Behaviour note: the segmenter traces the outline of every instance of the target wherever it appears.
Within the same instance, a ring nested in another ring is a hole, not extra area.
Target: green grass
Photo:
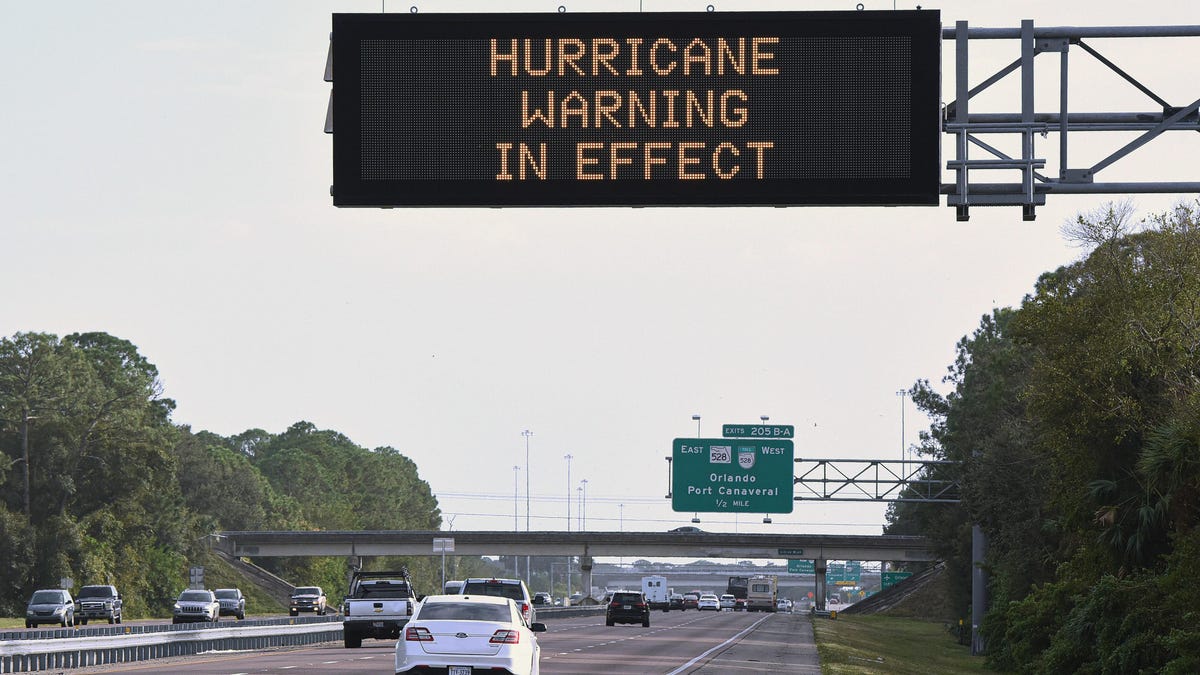
[[[958,644],[956,637],[940,622],[872,615],[844,615],[834,619],[814,617],[814,631],[823,673],[831,675],[874,673],[925,675],[976,673],[992,673],[983,666],[983,657],[972,657],[968,646]]]

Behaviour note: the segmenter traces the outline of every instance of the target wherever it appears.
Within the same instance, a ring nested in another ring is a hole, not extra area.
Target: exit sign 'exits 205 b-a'
[[[339,206],[872,205],[936,205],[939,185],[940,17],[936,10],[875,12],[760,12],[540,14],[334,14],[332,36],[333,200]]]

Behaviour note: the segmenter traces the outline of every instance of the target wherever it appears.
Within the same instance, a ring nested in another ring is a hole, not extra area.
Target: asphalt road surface
[[[811,674],[820,672],[809,618],[801,614],[774,614],[688,611],[651,614],[651,626],[647,629],[636,623],[605,627],[602,615],[548,620],[548,631],[538,635],[542,649],[541,668],[546,675],[612,675],[617,672],[664,675],[752,673]],[[393,673],[394,641],[365,640],[361,649],[347,649],[337,642],[315,647],[252,652],[211,653],[185,658],[152,661],[70,671],[76,673],[163,672],[214,675]]]

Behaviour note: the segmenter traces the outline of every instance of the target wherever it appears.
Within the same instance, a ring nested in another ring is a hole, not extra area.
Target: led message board
[[[940,16],[936,11],[879,12],[649,13],[625,14],[334,14],[332,39],[334,204],[338,206],[621,206],[688,205],[933,205],[938,203],[939,155]]]

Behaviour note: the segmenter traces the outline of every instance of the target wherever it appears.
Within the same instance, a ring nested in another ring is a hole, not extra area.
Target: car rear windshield
[[[76,597],[79,598],[104,597],[114,597],[114,594],[110,586],[85,586],[80,589]]]
[[[612,603],[622,603],[620,604],[637,603],[642,602],[642,595],[635,593],[615,593],[612,598]]]
[[[456,603],[445,602],[427,604],[421,609],[417,618],[421,620],[459,620],[505,622],[512,620],[509,608],[502,605],[491,605],[468,603]]]
[[[521,586],[519,584],[515,584],[492,582],[472,582],[464,585],[463,591],[462,595],[484,595],[509,598],[521,602],[525,600]]]

